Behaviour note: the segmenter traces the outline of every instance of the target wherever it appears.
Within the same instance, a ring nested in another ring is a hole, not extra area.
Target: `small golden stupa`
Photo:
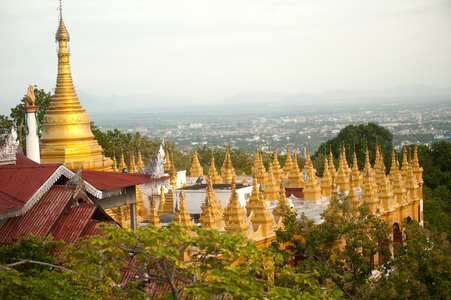
[[[59,46],[58,51],[58,72],[55,93],[52,98],[50,105],[44,117],[43,126],[43,133],[40,141],[41,163],[64,163],[68,168],[103,171],[112,171],[111,167],[114,162],[109,158],[104,158],[102,154],[102,148],[95,139],[90,127],[90,119],[80,103],[74,87],[70,69],[68,44],[70,37],[63,21],[61,5],[60,6],[60,20],[55,39]]]

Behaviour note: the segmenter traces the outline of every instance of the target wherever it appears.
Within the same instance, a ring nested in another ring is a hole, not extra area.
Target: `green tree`
[[[329,154],[329,149],[332,151],[334,158],[338,158],[342,147],[344,145],[346,149],[346,158],[349,164],[351,164],[354,146],[356,151],[359,167],[362,170],[365,160],[365,152],[368,147],[371,163],[374,163],[376,150],[376,143],[379,145],[381,154],[384,156],[384,162],[388,171],[391,165],[391,158],[393,147],[393,135],[386,129],[375,123],[369,122],[367,125],[361,124],[357,126],[353,125],[349,125],[342,129],[337,136],[320,145],[320,146],[313,156],[313,160],[320,155],[325,153]],[[319,173],[321,177],[323,173]]]
[[[415,221],[409,222],[403,221],[404,234],[409,238],[401,245],[397,245],[398,249],[397,254],[388,264],[387,268],[382,270],[380,276],[373,279],[368,282],[360,295],[360,299],[449,299],[451,296],[451,249],[449,244],[444,235],[429,231],[421,226]]]
[[[293,299],[324,298],[338,294],[330,291],[323,293],[313,278],[315,273],[295,273],[292,267],[282,265],[282,256],[269,249],[257,248],[253,242],[240,235],[208,229],[202,229],[195,227],[186,227],[172,222],[168,227],[159,228],[153,227],[140,228],[134,231],[113,226],[103,226],[104,236],[96,236],[72,245],[66,255],[69,267],[74,271],[72,280],[82,286],[91,284],[91,288],[101,290],[106,286],[127,292],[135,291],[135,299],[149,297],[144,288],[149,281],[158,285],[169,284],[171,291],[162,297],[168,298],[181,299],[182,295],[199,299],[211,299],[216,295],[226,295],[233,299]],[[126,289],[113,284],[124,280],[123,274],[127,274],[128,285]],[[101,279],[93,282],[87,276]]]
[[[291,257],[297,265],[299,272],[310,272],[315,270],[325,282],[336,286],[349,298],[355,298],[361,291],[374,267],[372,258],[379,253],[384,256],[390,256],[387,246],[390,241],[391,228],[385,221],[370,213],[369,207],[366,202],[359,204],[348,197],[340,196],[331,200],[329,207],[322,215],[323,220],[320,224],[316,224],[303,215],[299,219],[296,213],[288,212],[283,222],[284,226],[276,231],[276,238],[272,246],[285,254],[286,257]]]
[[[68,280],[64,273],[56,270],[64,270],[59,267],[55,254],[62,249],[63,242],[56,242],[51,237],[40,237],[32,235],[20,238],[18,242],[10,245],[5,245],[0,247],[0,286],[0,298],[11,299],[78,299],[89,298],[89,295],[83,292],[78,285],[74,284]]]

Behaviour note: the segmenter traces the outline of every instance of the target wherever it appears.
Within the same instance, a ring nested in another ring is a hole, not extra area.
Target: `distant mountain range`
[[[189,110],[201,106],[205,108],[222,107],[255,107],[255,105],[269,107],[276,106],[280,107],[293,106],[311,106],[338,103],[368,103],[375,102],[379,103],[390,102],[398,102],[420,100],[451,100],[451,88],[438,88],[426,85],[418,84],[414,85],[403,85],[395,87],[391,89],[358,91],[349,91],[343,90],[329,91],[317,94],[301,93],[296,94],[278,93],[253,92],[239,93],[223,100],[202,99],[155,94],[141,94],[105,97],[92,95],[82,91],[78,91],[78,95],[84,108],[89,112],[97,113],[136,112],[155,111],[155,109],[160,109],[165,111],[176,108],[180,111],[180,108]]]

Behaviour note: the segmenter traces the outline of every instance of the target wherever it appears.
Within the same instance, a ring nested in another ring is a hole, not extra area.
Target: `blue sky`
[[[151,93],[198,98],[206,101],[249,91],[299,93],[314,93],[338,89],[353,90],[384,89],[399,85],[420,83],[440,87],[451,87],[451,0],[397,0],[385,1],[349,0],[335,1],[327,0],[305,1],[236,0],[218,1],[211,0],[173,1],[63,0],[63,17],[71,38],[71,67],[76,88],[91,94],[106,96]],[[0,113],[5,114],[24,95],[30,83],[50,91],[55,86],[57,67],[56,47],[54,38],[58,23],[58,0],[0,0],[0,78],[1,104]]]

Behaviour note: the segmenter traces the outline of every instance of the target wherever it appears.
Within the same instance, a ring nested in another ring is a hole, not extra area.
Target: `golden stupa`
[[[43,126],[43,132],[40,142],[41,163],[63,163],[68,167],[74,169],[99,170],[112,171],[111,167],[114,162],[109,158],[104,158],[102,154],[102,148],[95,139],[90,127],[90,120],[89,116],[82,107],[75,91],[70,70],[68,44],[70,37],[63,21],[61,6],[60,7],[60,20],[55,39],[59,46],[58,51],[58,72],[55,93],[52,98],[51,103],[44,117]]]

